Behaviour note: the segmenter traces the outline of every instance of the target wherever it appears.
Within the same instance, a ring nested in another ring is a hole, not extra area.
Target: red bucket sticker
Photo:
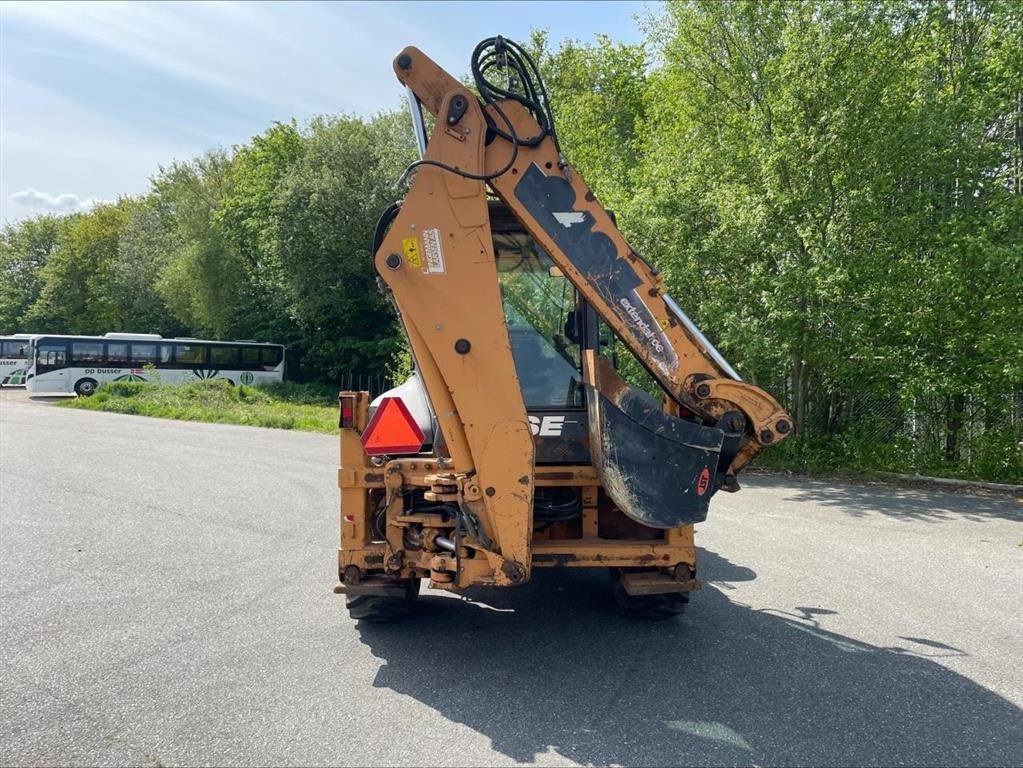
[[[708,468],[704,468],[698,478],[697,489],[698,496],[703,496],[709,487],[710,477],[710,472]]]

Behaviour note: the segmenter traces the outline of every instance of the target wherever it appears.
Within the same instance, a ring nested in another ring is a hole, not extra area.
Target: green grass
[[[338,429],[337,391],[326,385],[282,383],[258,387],[233,386],[222,379],[179,386],[136,382],[113,382],[101,385],[93,396],[70,399],[62,403],[60,407],[66,407],[181,420],[224,423],[328,433],[336,433]]]

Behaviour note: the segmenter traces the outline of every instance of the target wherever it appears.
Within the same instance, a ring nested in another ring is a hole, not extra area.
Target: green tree
[[[124,198],[116,204],[102,205],[88,212],[71,217],[61,229],[56,246],[39,272],[42,288],[38,297],[26,314],[26,320],[33,326],[49,332],[67,332],[83,334],[99,333],[122,328],[127,318],[111,287],[113,277],[112,266],[117,254],[120,231],[137,203],[129,198]]]
[[[639,233],[639,245],[665,268],[668,282],[741,370],[788,400],[802,433],[826,434],[875,422],[879,445],[937,402],[945,412],[946,458],[959,461],[957,435],[978,411],[991,410],[1019,385],[1020,221],[1018,188],[1020,48],[1019,8],[993,3],[675,3],[667,4],[650,25],[650,36],[661,62],[649,78],[642,165],[629,215]]]
[[[645,115],[646,72],[648,63],[644,46],[619,43],[604,35],[599,35],[592,45],[568,40],[555,51],[549,49],[547,32],[533,32],[530,46],[549,92],[557,130],[562,149],[606,207],[623,212],[635,191],[634,171],[641,159],[640,139],[637,129]]]
[[[61,231],[67,225],[68,219],[55,216],[44,216],[5,225],[0,236],[0,329],[7,333],[41,330],[27,318],[28,311],[39,298],[43,285],[41,272],[57,246]]]
[[[140,332],[159,333],[166,336],[186,334],[189,329],[172,315],[158,289],[159,280],[171,257],[179,246],[177,230],[155,204],[152,196],[141,200],[124,223],[119,234],[117,252],[111,261],[108,287],[115,304],[119,307],[124,319],[122,329]]]
[[[398,343],[394,314],[377,289],[371,251],[375,223],[395,195],[394,180],[414,157],[414,143],[405,118],[387,113],[369,122],[350,117],[314,119],[301,159],[289,171],[274,202],[274,250],[283,270],[291,311],[302,333],[303,366],[307,374],[334,380],[345,370],[384,371],[391,365]]]
[[[171,231],[164,240],[171,249],[157,281],[157,290],[171,313],[180,323],[198,333],[216,338],[232,338],[244,319],[244,308],[249,287],[243,262],[236,249],[232,248],[223,227],[215,217],[227,186],[231,160],[225,152],[216,151],[186,163],[176,163],[160,170],[152,182],[151,201],[157,216]]]
[[[274,202],[288,173],[305,151],[305,139],[295,124],[277,123],[247,144],[237,147],[226,175],[225,187],[214,214],[215,223],[223,232],[235,260],[243,266],[247,283],[237,329],[245,337],[288,343],[298,340],[299,334],[291,309],[287,286],[287,278],[275,246],[274,233],[275,220]]]

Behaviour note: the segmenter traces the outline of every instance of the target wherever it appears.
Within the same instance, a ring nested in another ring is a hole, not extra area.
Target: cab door
[[[585,315],[578,294],[568,280],[562,276],[545,252],[524,232],[510,227],[501,231],[495,228],[494,242],[504,313],[515,366],[535,445],[536,464],[588,464],[590,460],[588,441],[588,421],[581,376],[581,351],[584,336],[583,319]]]

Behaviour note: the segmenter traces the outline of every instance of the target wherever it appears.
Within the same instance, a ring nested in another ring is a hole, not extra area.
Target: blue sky
[[[531,28],[548,28],[553,42],[567,38],[588,41],[601,32],[621,41],[639,41],[638,18],[650,10],[650,3],[575,0],[566,2],[415,2],[259,3],[237,2],[166,3],[0,2],[0,219],[10,221],[45,212],[82,210],[96,201],[143,192],[158,165],[192,157],[211,147],[229,147],[261,132],[274,120],[307,119],[318,114],[344,112],[366,115],[403,105],[403,91],[392,74],[391,59],[404,45],[415,44],[457,76],[467,72],[470,53],[479,39],[496,34],[524,41]]]

